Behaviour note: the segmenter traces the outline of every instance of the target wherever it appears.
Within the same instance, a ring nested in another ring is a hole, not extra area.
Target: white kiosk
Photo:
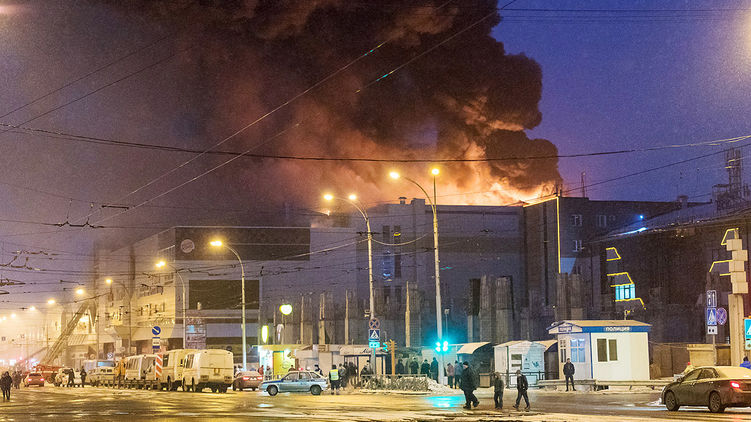
[[[619,381],[650,380],[649,366],[648,333],[652,325],[636,321],[626,320],[563,320],[555,323],[548,328],[549,334],[558,336],[559,376],[563,380],[563,364],[569,357],[575,368],[574,379],[588,379],[604,381]]]

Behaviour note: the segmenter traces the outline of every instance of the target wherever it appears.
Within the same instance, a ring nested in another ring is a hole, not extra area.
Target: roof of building
[[[460,347],[456,354],[470,354],[474,353],[477,349],[483,346],[490,344],[489,342],[475,342],[471,343],[466,343],[462,344],[461,349]]]
[[[589,327],[612,326],[651,326],[650,324],[632,320],[565,320],[558,322],[554,323],[553,326],[558,325],[562,323],[568,323],[582,327]]]
[[[651,325],[646,323],[630,320],[562,320],[554,323],[547,328],[548,333],[552,334],[606,332],[618,333],[623,332],[649,332]]]

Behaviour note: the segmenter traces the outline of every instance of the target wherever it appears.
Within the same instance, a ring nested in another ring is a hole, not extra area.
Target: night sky
[[[491,1],[432,2],[430,8],[416,8],[394,1],[379,9],[372,4],[331,1],[298,3],[290,10],[257,1],[258,9],[231,6],[203,9],[188,2],[85,2],[0,2],[0,123],[25,127],[0,134],[0,232],[2,264],[22,250],[60,255],[29,254],[29,266],[51,271],[0,268],[0,276],[38,283],[22,289],[44,289],[38,300],[61,288],[59,280],[90,281],[90,255],[95,243],[115,246],[179,224],[265,224],[286,207],[302,217],[321,210],[320,193],[357,191],[366,204],[394,201],[400,196],[419,196],[419,192],[388,182],[386,172],[394,167],[425,182],[430,163],[306,162],[242,158],[202,175],[230,157],[197,154],[112,145],[120,141],[202,151],[222,141],[219,150],[276,155],[359,157],[386,159],[521,157],[542,156],[548,159],[443,164],[438,186],[441,203],[506,204],[548,193],[561,181],[576,196],[583,170],[589,184],[718,151],[729,146],[695,146],[599,157],[562,158],[556,163],[552,156],[692,143],[747,135],[751,94],[751,14],[748,2],[676,1],[556,1],[516,0],[503,11],[500,25]],[[588,196],[598,199],[673,200],[682,193],[696,201],[709,200],[712,185],[726,182],[721,153],[717,155],[587,189]],[[335,77],[288,105],[283,104],[330,75]],[[61,223],[87,224],[109,228],[54,226]],[[280,105],[278,112],[243,129]]]

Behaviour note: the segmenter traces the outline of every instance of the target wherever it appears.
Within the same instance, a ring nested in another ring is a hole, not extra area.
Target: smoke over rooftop
[[[524,55],[506,54],[503,44],[490,36],[491,29],[501,21],[495,1],[424,1],[354,2],[341,0],[260,1],[157,1],[114,2],[111,7],[127,8],[127,13],[189,35],[182,58],[194,73],[191,101],[197,102],[189,119],[206,147],[338,71],[336,75],[253,126],[220,148],[238,151],[254,147],[253,153],[326,157],[365,157],[389,159],[473,159],[556,155],[558,149],[545,139],[529,139],[523,131],[540,124],[541,70],[537,63]],[[343,161],[303,161],[268,159],[244,159],[239,171],[217,176],[243,180],[255,196],[277,203],[287,200],[315,206],[324,188],[342,192],[357,191],[365,202],[395,199],[402,195],[419,194],[407,186],[387,180],[387,171],[396,168],[418,180],[427,179],[430,164],[398,164]],[[442,203],[501,204],[551,191],[560,180],[556,159],[445,163],[438,184]],[[420,54],[441,43],[435,50]],[[370,54],[355,60],[373,48]]]

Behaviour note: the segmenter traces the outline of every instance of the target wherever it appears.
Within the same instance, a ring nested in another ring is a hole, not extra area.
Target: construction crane
[[[78,324],[78,323],[85,313],[90,309],[95,313],[95,304],[92,300],[87,300],[82,302],[79,308],[68,322],[58,338],[52,346],[48,349],[46,354],[40,362],[41,365],[50,365],[60,354],[67,345],[69,337],[73,332]]]

